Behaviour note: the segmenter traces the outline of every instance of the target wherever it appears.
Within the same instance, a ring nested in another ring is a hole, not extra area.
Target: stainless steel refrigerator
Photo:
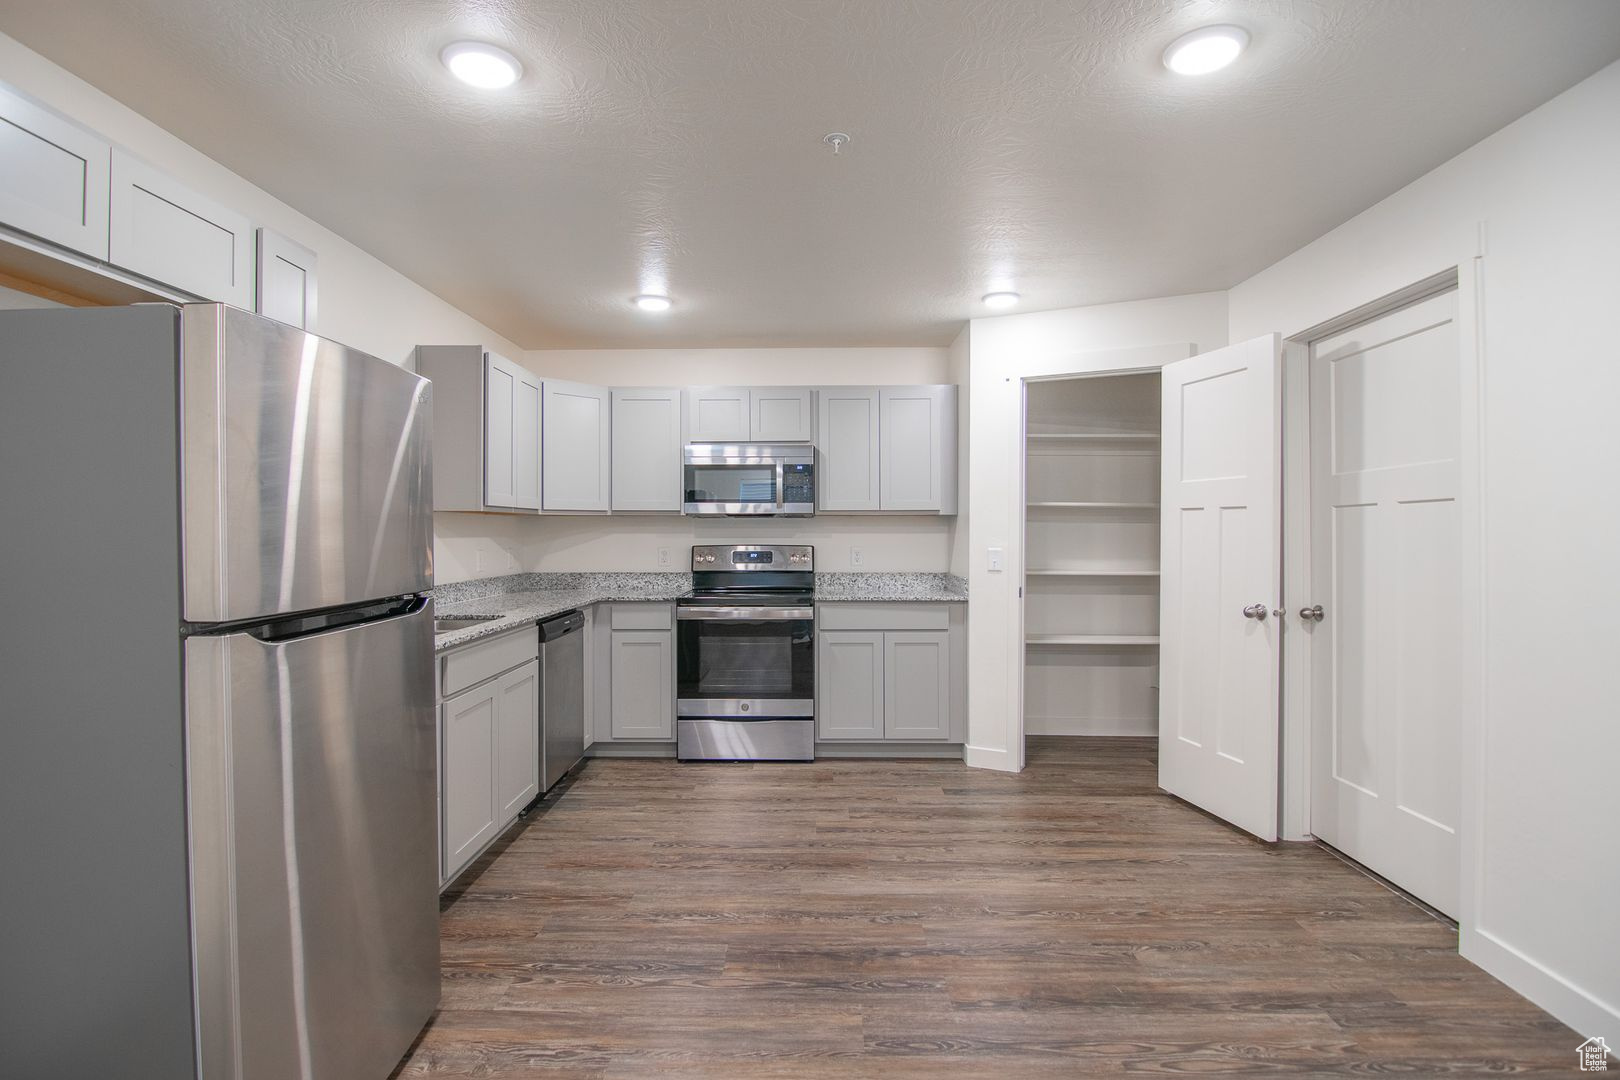
[[[0,669],[5,718],[0,724],[0,1039],[6,1072],[15,1076],[383,1080],[430,1017],[439,999],[430,463],[430,383],[397,366],[270,320],[221,305],[0,312],[0,556],[8,602]]]

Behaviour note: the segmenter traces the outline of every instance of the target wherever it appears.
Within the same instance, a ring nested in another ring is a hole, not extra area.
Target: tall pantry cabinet
[[[1025,732],[1038,735],[1151,735],[1157,733],[1159,668],[1160,375],[1156,372],[1068,378],[1029,383],[1026,404],[1025,633]]]

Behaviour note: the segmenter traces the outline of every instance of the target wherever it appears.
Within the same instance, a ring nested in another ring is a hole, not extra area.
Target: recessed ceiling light
[[[512,54],[496,46],[477,42],[457,42],[446,47],[441,53],[441,60],[455,76],[464,82],[481,89],[498,89],[513,85],[521,75],[523,67]]]
[[[669,310],[672,305],[671,299],[666,296],[650,294],[642,294],[633,298],[634,304],[643,311],[652,312],[661,312]]]
[[[1016,305],[1020,299],[1019,293],[1006,291],[988,293],[982,297],[982,302],[987,306],[993,308],[1008,308]]]
[[[1232,63],[1242,52],[1250,41],[1249,34],[1241,27],[1229,25],[1217,25],[1202,28],[1183,35],[1170,44],[1163,56],[1164,65],[1174,72],[1184,75],[1200,75],[1216,71]]]

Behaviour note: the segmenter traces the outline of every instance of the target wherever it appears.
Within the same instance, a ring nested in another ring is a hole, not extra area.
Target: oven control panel
[[[730,571],[773,570],[813,571],[813,546],[805,545],[699,545],[692,548],[692,570],[697,571]]]

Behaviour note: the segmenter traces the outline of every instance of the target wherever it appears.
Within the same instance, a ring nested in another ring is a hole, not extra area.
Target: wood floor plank
[[[442,905],[444,997],[438,1014],[395,1076],[709,1080],[1009,1078],[1023,1080],[1144,1072],[1298,1076],[1423,1075],[1569,1075],[1576,1035],[1457,955],[1455,930],[1313,845],[1264,845],[1159,792],[1152,739],[1032,739],[1027,771],[1014,777],[936,761],[825,761],[807,765],[682,766],[672,761],[596,760],[477,863]]]

